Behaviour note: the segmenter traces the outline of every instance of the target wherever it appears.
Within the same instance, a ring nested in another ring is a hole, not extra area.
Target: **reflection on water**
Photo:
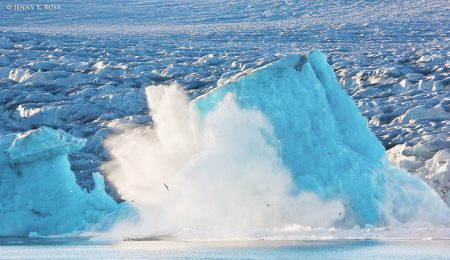
[[[40,259],[66,259],[70,258],[93,259],[116,259],[120,258],[131,259],[146,259],[150,258],[161,259],[250,259],[322,259],[326,258],[341,259],[431,259],[450,259],[450,240],[433,240],[429,241],[421,240],[386,241],[374,240],[348,240],[326,241],[271,241],[267,240],[255,241],[190,242],[184,241],[128,241],[118,242],[92,241],[87,238],[28,238],[10,237],[8,238],[0,238],[0,259],[21,259],[25,258]]]

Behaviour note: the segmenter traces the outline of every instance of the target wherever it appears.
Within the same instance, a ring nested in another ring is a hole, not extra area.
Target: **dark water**
[[[422,241],[418,240],[408,241],[386,241],[364,240],[330,241],[250,241],[228,242],[192,242],[170,241],[128,241],[115,243],[109,242],[94,242],[86,240],[46,239],[31,239],[9,238],[0,240],[0,259],[130,259],[450,259],[450,241],[446,240]]]

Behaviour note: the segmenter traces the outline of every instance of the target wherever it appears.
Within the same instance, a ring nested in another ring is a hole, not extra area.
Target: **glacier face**
[[[332,68],[328,65],[324,54],[314,51],[305,56],[293,55],[249,74],[239,76],[209,93],[194,100],[191,105],[199,110],[200,114],[205,117],[215,109],[229,93],[234,93],[237,102],[242,108],[259,110],[267,117],[274,127],[275,139],[269,137],[266,141],[277,149],[285,165],[289,169],[296,184],[296,191],[310,191],[325,199],[341,199],[346,210],[346,217],[343,222],[349,224],[367,224],[382,225],[415,221],[445,222],[449,210],[434,192],[419,179],[392,167],[386,160],[384,147],[370,130],[366,121],[359,113],[351,98],[341,90]]]
[[[15,135],[8,135],[0,137],[0,167],[0,236],[52,235],[86,230],[97,231],[103,230],[110,226],[114,220],[127,211],[126,204],[118,205],[104,190],[104,178],[98,173],[94,174],[95,189],[89,192],[83,190],[77,185],[74,174],[71,170],[67,154],[78,150],[84,146],[85,140],[74,137],[61,130],[54,130],[45,126],[38,129]]]

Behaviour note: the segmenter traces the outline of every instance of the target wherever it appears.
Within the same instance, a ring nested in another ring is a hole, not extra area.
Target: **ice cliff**
[[[315,50],[306,56],[293,55],[246,75],[240,75],[211,92],[193,101],[191,105],[199,110],[203,118],[216,109],[224,97],[232,93],[236,96],[236,101],[242,108],[262,111],[274,127],[275,139],[268,137],[266,141],[277,149],[284,164],[289,169],[296,184],[296,191],[310,191],[325,199],[341,199],[346,209],[346,217],[343,221],[349,224],[367,224],[382,225],[393,223],[423,220],[445,222],[450,211],[435,193],[421,180],[391,166],[386,159],[384,147],[370,130],[366,121],[360,114],[352,99],[341,89],[336,77],[324,54]]]
[[[98,173],[94,175],[95,189],[91,191],[82,190],[77,184],[68,160],[68,154],[78,150],[84,146],[85,140],[74,137],[61,130],[54,130],[46,127],[42,127],[38,129],[15,135],[8,135],[0,137],[0,236],[52,235],[80,231],[98,231],[106,229],[125,209],[125,205],[119,205],[108,195],[104,191],[104,178]]]

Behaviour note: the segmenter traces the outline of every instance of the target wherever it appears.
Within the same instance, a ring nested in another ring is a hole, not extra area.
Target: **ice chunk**
[[[401,122],[405,123],[411,120],[426,119],[450,119],[450,113],[445,110],[443,105],[439,104],[434,107],[430,108],[426,107],[428,106],[423,105],[415,107],[407,111],[406,114],[400,117]]]
[[[67,155],[83,147],[85,140],[74,137],[60,130],[55,130],[45,127],[35,130],[16,135],[9,135],[0,137],[0,165],[1,169],[0,176],[0,236],[26,236],[30,234],[39,234],[46,235],[66,233],[75,231],[90,230],[96,231],[108,228],[112,221],[128,211],[126,204],[118,205],[104,190],[104,180],[100,174],[94,174],[95,189],[90,193],[80,188],[76,183],[75,176],[71,170]]]
[[[68,154],[82,148],[85,144],[85,140],[74,137],[61,130],[56,130],[46,127],[42,127],[34,131],[30,131],[17,135],[17,137],[8,149],[9,156],[11,165],[17,165],[37,161],[43,161],[62,154]]]
[[[220,87],[193,101],[191,105],[198,109],[203,117],[212,112],[228,93],[234,93],[238,104],[243,108],[260,110],[272,123],[277,141],[266,140],[277,148],[284,163],[291,171],[298,191],[310,191],[326,199],[342,199],[349,213],[346,221],[362,225],[412,221],[418,218],[443,220],[449,210],[436,194],[422,181],[392,167],[386,160],[384,147],[369,129],[366,121],[359,113],[351,98],[342,91],[331,66],[327,64],[325,55],[315,50],[306,56],[289,56],[275,63],[245,75],[240,75],[230,81],[223,83]]]
[[[418,176],[428,183],[449,206],[450,204],[450,184],[450,149],[446,148],[450,146],[450,141],[439,139],[429,142],[419,143],[413,146],[409,147],[405,145],[398,145],[392,148],[387,152],[388,158],[393,164],[408,171],[413,174]]]

